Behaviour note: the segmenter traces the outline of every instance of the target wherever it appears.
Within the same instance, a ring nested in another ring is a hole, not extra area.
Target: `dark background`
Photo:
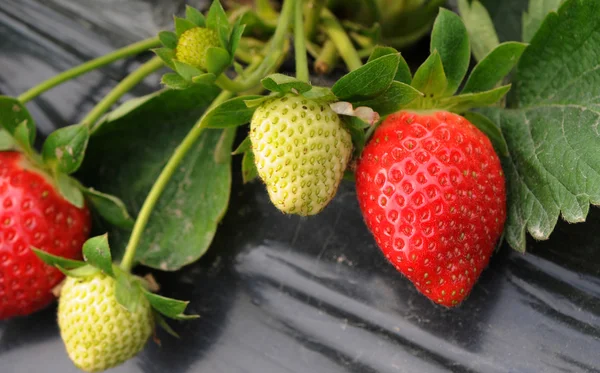
[[[468,300],[458,308],[450,310],[435,305],[422,296],[385,261],[363,223],[352,184],[345,182],[333,203],[322,214],[308,219],[284,216],[270,205],[265,190],[258,182],[242,187],[237,166],[229,211],[207,256],[178,273],[155,273],[164,295],[191,300],[190,310],[201,315],[200,320],[172,324],[182,337],[178,340],[161,332],[162,347],[151,342],[140,355],[112,372],[262,373],[474,372],[600,372],[600,235],[595,231],[600,224],[600,210],[593,208],[586,224],[570,225],[561,222],[548,242],[531,242],[526,256],[504,247],[496,254]],[[153,34],[170,25],[171,15],[184,9],[184,1],[154,0],[0,0],[0,94],[16,95],[58,72]],[[77,372],[65,355],[55,320],[55,306],[29,317],[0,322],[0,372]],[[59,87],[28,104],[42,136],[59,127],[77,122],[105,93],[148,56],[117,63]],[[157,90],[159,76],[153,76],[135,89],[129,97]],[[187,1],[192,5],[200,5],[201,1]]]

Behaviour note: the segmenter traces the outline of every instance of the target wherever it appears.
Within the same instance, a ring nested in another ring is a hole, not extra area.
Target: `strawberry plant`
[[[267,1],[257,1],[255,7],[234,4],[227,10],[216,0],[205,13],[187,6],[184,17],[175,17],[172,29],[57,75],[17,97],[0,96],[0,318],[26,315],[45,307],[58,294],[58,322],[66,350],[74,364],[85,371],[101,371],[122,363],[142,350],[157,324],[175,334],[162,317],[182,320],[195,318],[184,313],[187,303],[156,294],[159,288],[152,279],[131,273],[136,265],[173,272],[198,260],[207,252],[229,204],[233,172],[241,172],[244,183],[258,182],[280,214],[315,215],[327,208],[344,179],[356,183],[356,195],[365,223],[387,260],[435,304],[454,308],[466,299],[498,248],[526,251],[527,233],[537,240],[548,239],[561,215],[568,222],[584,222],[591,205],[600,204],[598,139],[597,30],[600,23],[600,6],[593,0],[529,1],[519,31],[496,29],[486,8],[478,1],[458,0],[458,13],[441,7],[443,1],[363,1],[337,2],[284,0],[279,11]],[[56,130],[36,149],[36,128],[25,104],[56,85],[117,60],[149,50],[156,54],[112,89],[79,123]],[[163,90],[113,106],[138,83],[157,70],[163,71]],[[405,48],[430,32],[429,54],[417,65]],[[311,79],[309,61],[318,75],[344,71],[328,86]],[[284,74],[287,57],[294,55],[295,74]],[[102,234],[89,239],[92,213],[95,217],[93,230]],[[241,170],[232,170],[233,159],[240,155]]]

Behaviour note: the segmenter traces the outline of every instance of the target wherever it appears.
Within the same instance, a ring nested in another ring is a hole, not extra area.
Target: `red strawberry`
[[[54,255],[75,259],[81,257],[81,248],[90,230],[91,221],[89,210],[85,207],[81,209],[76,208],[59,195],[46,175],[36,170],[25,156],[17,152],[0,152],[0,319],[29,314],[47,306],[54,298],[51,291],[64,277],[60,271],[43,263],[30,249],[31,245]]]
[[[416,285],[418,290],[435,302],[447,306],[455,306],[466,298],[488,262],[503,229],[506,213],[505,180],[499,159],[487,137],[463,117],[447,112],[400,112],[388,117],[376,131],[363,152],[357,166],[356,184],[359,203],[367,225],[389,261]]]

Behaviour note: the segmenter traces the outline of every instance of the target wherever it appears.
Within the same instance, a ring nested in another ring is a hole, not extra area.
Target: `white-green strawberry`
[[[75,365],[86,372],[96,372],[105,370],[120,364],[137,354],[143,347],[153,332],[154,324],[151,306],[145,297],[141,298],[136,312],[130,312],[117,302],[115,295],[116,280],[99,272],[89,277],[83,278],[68,277],[63,286],[59,300],[58,319],[60,330],[68,355]]]
[[[285,213],[304,215],[313,215],[318,213],[332,200],[336,193],[352,154],[352,145],[351,136],[343,126],[339,117],[328,105],[290,93],[269,100],[260,105],[254,113],[251,123],[250,137],[256,165],[260,177],[266,185],[271,200],[278,209]]]
[[[179,61],[203,70],[207,69],[206,62],[207,52],[210,47],[219,47],[220,45],[219,39],[217,33],[210,29],[202,27],[194,27],[186,31],[179,37],[175,53],[175,57]]]

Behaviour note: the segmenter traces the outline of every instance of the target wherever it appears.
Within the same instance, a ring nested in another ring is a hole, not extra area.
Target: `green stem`
[[[296,6],[295,6],[294,29],[294,47],[296,70],[296,78],[302,81],[308,82],[310,77],[309,74],[307,56],[303,23],[303,5],[301,0],[295,0]]]
[[[64,82],[74,78],[120,59],[144,52],[149,49],[160,45],[158,38],[154,37],[130,45],[98,58],[94,59],[57,75],[45,81],[23,93],[18,98],[22,103],[26,103],[46,91]]]
[[[334,68],[338,61],[339,57],[336,47],[332,40],[327,40],[324,45],[322,49],[320,54],[316,60],[314,66],[316,73],[321,74],[326,74],[330,72]]]
[[[182,160],[205,129],[203,122],[205,115],[220,104],[232,97],[235,94],[227,90],[223,90],[206,110],[204,115],[199,119],[171,156],[158,178],[153,185],[142,206],[135,223],[121,264],[122,269],[129,272],[133,265],[135,254],[145,228],[152,212],[160,196]],[[261,64],[257,60],[246,68],[246,72],[254,72],[256,68]]]
[[[216,79],[215,83],[222,89],[237,93],[246,91],[259,84],[262,79],[278,64],[280,59],[284,52],[284,47],[288,33],[290,24],[294,15],[294,10],[295,0],[285,0],[283,5],[279,22],[272,38],[263,55],[266,56],[261,63],[252,74],[248,75],[244,80],[232,80],[223,73]]]
[[[93,126],[101,116],[105,113],[126,93],[146,77],[163,66],[162,59],[155,57],[142,65],[136,70],[125,78],[106,95],[86,116],[80,123],[86,126],[91,130],[93,130]]]
[[[131,271],[135,257],[136,250],[138,246],[145,228],[152,212],[159,198],[166,187],[169,181],[177,169],[180,163],[196,142],[196,141],[203,132],[205,128],[203,121],[205,115],[219,105],[233,96],[233,93],[226,91],[222,91],[207,109],[205,113],[196,123],[180,144],[175,150],[152,187],[144,202],[136,220],[122,261],[120,265],[121,269],[127,272]]]
[[[305,31],[307,39],[310,41],[314,40],[317,31],[317,27],[319,23],[322,10],[325,4],[325,0],[312,0],[308,3],[309,11],[307,14]]]
[[[356,70],[363,65],[357,51],[345,30],[334,15],[328,9],[323,9],[323,13],[324,17],[322,19],[325,30],[330,39],[335,43],[339,53],[350,71]]]

